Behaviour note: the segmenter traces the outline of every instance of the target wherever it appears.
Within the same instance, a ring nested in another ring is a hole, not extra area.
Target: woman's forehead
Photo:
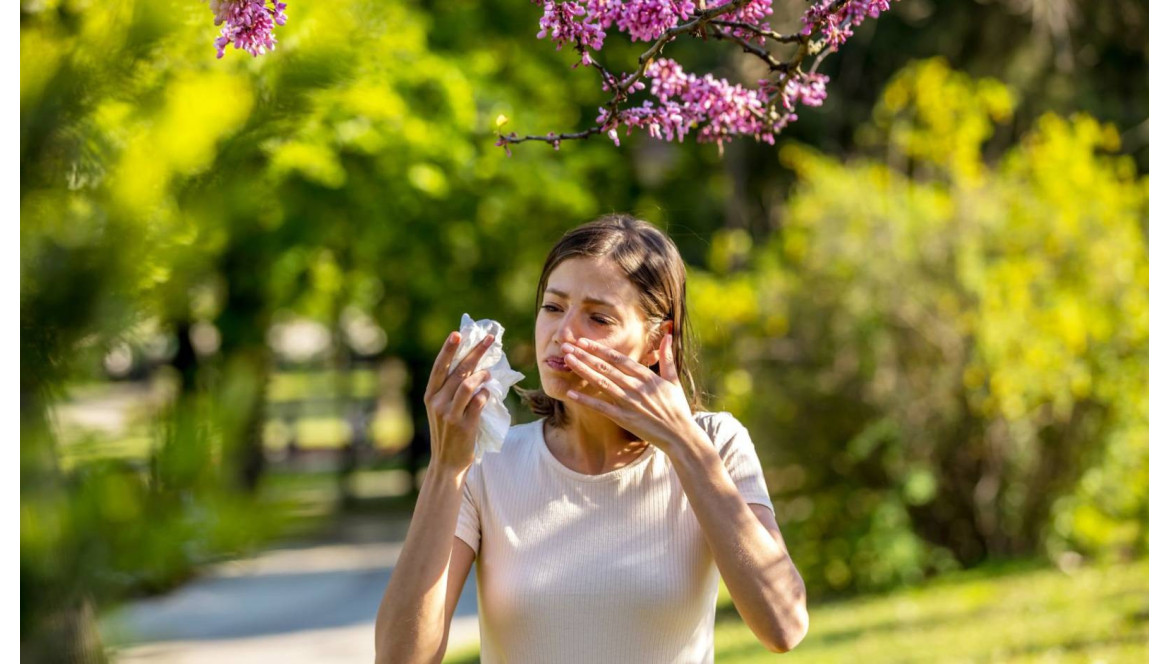
[[[618,307],[631,305],[637,301],[638,295],[637,289],[616,264],[609,260],[596,258],[572,258],[562,262],[550,273],[546,289],[546,293],[581,301]]]

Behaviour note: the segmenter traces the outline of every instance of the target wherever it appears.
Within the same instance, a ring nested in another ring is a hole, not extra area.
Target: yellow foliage
[[[1009,119],[1016,102],[1014,94],[1003,84],[993,79],[973,80],[965,74],[951,70],[942,58],[935,58],[910,65],[896,75],[888,85],[874,113],[874,122],[877,133],[888,136],[890,147],[906,156],[943,168],[951,177],[974,184],[980,182],[985,173],[981,152],[982,144],[994,133],[993,123],[1004,123]]]
[[[872,409],[898,420],[903,437],[917,436],[918,453],[925,455],[951,430],[984,431],[1002,441],[988,447],[1024,483],[1039,455],[1040,436],[1054,436],[1082,461],[1093,457],[1084,449],[1105,450],[1106,460],[1063,506],[1064,542],[1074,538],[1090,547],[1135,541],[1148,469],[1148,416],[1141,407],[1148,395],[1148,264],[1149,184],[1128,157],[1111,154],[1121,146],[1117,129],[1086,115],[1041,115],[1030,131],[995,164],[984,159],[983,149],[996,124],[1009,121],[1015,101],[1009,88],[991,79],[974,80],[937,59],[913,64],[892,79],[863,135],[887,159],[843,161],[791,143],[780,148],[780,160],[798,176],[778,238],[754,262],[791,276],[794,317],[829,319],[824,325],[789,329],[806,354],[824,352],[833,360],[811,379],[828,393],[850,380],[864,380]],[[975,418],[983,423],[958,425],[952,417]],[[1008,478],[997,500],[1011,500]],[[954,388],[963,396],[956,401],[946,394]],[[755,278],[762,293],[768,276]],[[1081,416],[1101,412],[1100,421]]]
[[[188,175],[206,168],[214,158],[216,143],[228,134],[239,128],[251,113],[253,98],[250,84],[240,76],[213,71],[204,73],[184,75],[168,88],[166,105],[161,120],[154,132],[154,149],[162,154],[179,174]]]
[[[20,93],[22,105],[28,101],[39,97],[43,92],[46,85],[59,68],[64,52],[64,48],[60,41],[50,38],[43,29],[22,29],[20,36]]]
[[[274,175],[281,176],[294,172],[299,174],[307,180],[328,188],[339,188],[346,183],[346,175],[336,153],[326,146],[319,143],[288,141],[272,146],[270,168]]]
[[[252,92],[245,80],[236,75],[214,71],[198,73],[185,72],[168,88],[165,102],[157,115],[140,119],[123,129],[127,146],[115,170],[111,187],[114,200],[127,211],[144,216],[152,214],[163,201],[167,186],[174,175],[192,175],[209,167],[216,154],[216,145],[243,124],[251,112]],[[117,127],[128,123],[129,107],[116,101],[99,106],[98,126]],[[231,99],[230,103],[216,102],[217,97]]]

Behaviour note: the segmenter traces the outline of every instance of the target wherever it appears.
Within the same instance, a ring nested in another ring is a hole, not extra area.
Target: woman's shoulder
[[[705,411],[698,411],[693,413],[693,417],[697,424],[711,432],[724,431],[731,433],[739,429],[745,429],[744,425],[731,413],[726,411],[717,411],[713,412]]]
[[[693,414],[694,420],[708,435],[717,449],[722,451],[736,441],[750,441],[750,437],[745,426],[732,413],[725,411],[710,412],[706,411],[700,411]]]

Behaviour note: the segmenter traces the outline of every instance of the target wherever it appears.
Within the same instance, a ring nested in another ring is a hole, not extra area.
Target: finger
[[[472,419],[477,418],[485,408],[490,398],[487,390],[483,390],[475,394],[472,398],[465,412],[464,417],[468,419]]]
[[[488,335],[468,353],[450,374],[454,379],[446,382],[440,389],[440,399],[446,399],[451,398],[461,382],[474,372],[478,363],[492,343],[494,339],[493,335]]]
[[[578,345],[565,344],[562,349],[565,353],[565,358],[574,357],[591,368],[597,373],[611,379],[615,385],[630,390],[636,389],[645,383],[648,378],[632,376],[620,370],[598,354],[584,349]],[[606,347],[593,343],[591,347],[599,352],[605,352]],[[626,357],[618,352],[617,356]]]
[[[660,351],[660,374],[663,379],[676,384],[681,385],[675,361],[673,346],[673,333],[667,333],[664,337]]]
[[[478,396],[475,391],[490,379],[490,372],[485,370],[474,373],[462,381],[454,394],[451,404],[451,414],[456,417],[463,417],[468,406],[472,399],[473,395]]]
[[[450,334],[437,356],[424,393],[426,398],[429,398],[439,390],[448,376],[448,368],[458,346],[460,338],[459,332],[455,331]]]
[[[581,393],[574,390],[570,390],[567,395],[575,401],[604,415],[615,421],[620,416],[621,412],[617,407],[603,400],[587,395]]]
[[[588,355],[599,360],[603,360],[623,374],[636,379],[627,383],[632,387],[650,379],[654,374],[649,368],[617,350],[592,340],[581,339],[576,343],[584,349]]]
[[[565,355],[566,365],[578,375],[599,389],[603,394],[607,394],[619,400],[628,398],[625,390],[608,377],[600,373],[581,359],[576,351],[574,353]]]

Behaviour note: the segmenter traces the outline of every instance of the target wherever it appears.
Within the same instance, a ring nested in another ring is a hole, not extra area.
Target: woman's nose
[[[575,322],[576,317],[570,314],[564,316],[556,331],[553,341],[558,345],[565,343],[575,343],[579,337]]]

